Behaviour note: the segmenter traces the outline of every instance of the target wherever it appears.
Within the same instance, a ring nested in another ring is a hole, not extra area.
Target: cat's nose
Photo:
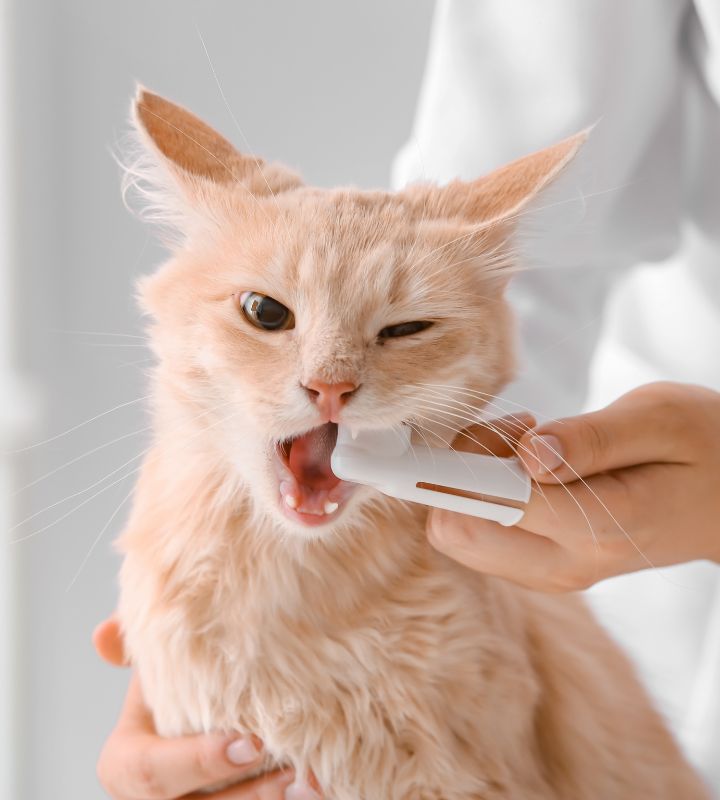
[[[336,421],[341,409],[358,389],[358,385],[350,382],[343,382],[331,384],[320,380],[313,379],[303,386],[309,396],[311,401],[315,403],[323,416],[327,416],[329,421]]]

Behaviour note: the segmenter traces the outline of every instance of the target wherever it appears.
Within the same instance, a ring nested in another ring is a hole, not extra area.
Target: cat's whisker
[[[596,558],[599,551],[599,543],[596,534],[588,517],[581,505],[567,488],[563,487],[577,506],[580,512],[585,519],[593,541],[593,545],[596,553]],[[547,497],[541,485],[534,482],[531,485],[531,492],[539,495],[546,503],[556,517],[558,517],[557,511]],[[477,446],[484,450],[490,455],[495,455],[489,447],[464,431],[457,431],[457,433],[472,442]],[[434,423],[443,424],[436,419],[425,418]],[[447,426],[454,430],[455,426]],[[502,436],[498,431],[495,432]]]
[[[135,468],[91,495],[58,518],[38,529],[26,535],[10,540],[10,544],[18,544],[36,537],[64,520],[112,487],[126,480],[140,471],[143,465]],[[36,513],[24,520],[21,524],[65,501],[79,494],[83,494],[87,489],[60,501],[56,502],[42,511]],[[132,460],[135,460],[145,454],[143,453]],[[13,530],[19,526],[17,525],[9,530]]]
[[[488,425],[488,420],[482,416],[482,411],[489,405],[495,405],[497,409],[496,404],[488,403],[481,407],[448,397],[442,393],[431,390],[431,397],[421,393],[412,399],[417,399],[427,402],[432,402],[438,405],[458,411],[462,409],[467,409],[468,416],[468,421],[472,424]],[[504,414],[503,418],[507,424],[511,425],[519,431],[524,432],[530,429],[525,419],[517,415],[511,414]],[[521,413],[526,413],[534,419],[534,415],[529,412],[518,412]]]
[[[148,344],[132,343],[102,342],[83,342],[82,345],[87,346],[101,348],[137,348],[148,349]]]
[[[420,382],[417,386],[438,390],[445,389],[451,390],[461,394],[480,397],[484,403],[490,403],[492,400],[494,405],[502,411],[504,411],[498,402],[498,400],[515,407],[521,411],[529,413],[536,417],[542,417],[548,422],[563,424],[565,423],[560,419],[544,417],[540,412],[519,403],[508,398],[502,397],[466,387],[461,385],[424,383]],[[507,412],[502,412],[512,418],[514,416]]]
[[[637,544],[633,538],[620,523],[604,502],[590,486],[587,482],[560,453],[551,448],[552,452],[562,461],[573,474],[575,480],[580,481],[583,485],[590,493],[592,497],[596,500],[618,529],[627,540],[650,567],[656,568],[656,565],[651,561]],[[579,509],[589,524],[589,520],[586,513],[578,504]],[[528,450],[528,454],[534,457],[536,455]],[[571,497],[577,502],[575,497],[567,490]],[[563,422],[556,419],[555,422]],[[563,483],[558,484],[564,487]],[[487,424],[486,420],[482,421]]]
[[[152,426],[145,427],[122,435],[95,447],[76,457],[56,467],[30,482],[15,490],[9,497],[13,497],[30,488],[66,468],[94,454],[123,440],[143,433],[152,430]]]
[[[78,579],[83,569],[91,557],[95,549],[119,512],[125,504],[133,495],[135,489],[134,485],[117,506],[109,518],[92,543],[86,554],[82,560],[72,579],[66,588],[66,592],[70,591]]]
[[[248,140],[235,115],[223,90],[218,76],[210,55],[205,41],[199,28],[196,23],[195,27],[215,82],[222,100],[235,127],[242,139],[247,149],[247,154],[255,160],[257,168],[267,188],[285,227],[286,233],[290,236],[289,227],[287,221],[283,215],[275,193],[273,192],[262,167],[260,159],[253,152]]]
[[[11,527],[8,532],[12,532],[42,514],[90,491],[100,485],[119,472],[147,454],[152,450],[154,445],[152,444],[104,476],[83,489],[73,493],[31,514]],[[111,487],[124,480],[130,475],[137,473],[143,467],[140,466],[104,487],[76,506],[58,519],[40,529],[22,537],[12,540],[12,543],[18,543],[34,537],[66,518]],[[230,405],[233,401],[226,401],[199,414],[188,421],[194,421],[201,417]],[[240,412],[234,411],[231,415],[218,421],[211,426],[207,426],[187,440],[190,441],[215,426],[232,418]],[[181,423],[172,430],[177,430],[181,428]]]
[[[651,561],[637,544],[634,539],[630,534],[621,524],[605,503],[586,481],[559,452],[551,448],[554,453],[572,472],[575,480],[579,481],[588,491],[595,501],[599,503],[602,508],[612,521],[619,531],[627,540],[650,567],[656,568],[656,565]],[[599,547],[599,542],[587,514],[575,496],[564,483],[559,483],[558,486],[562,487],[577,506],[587,523],[594,540],[595,546],[597,551]],[[521,449],[535,459],[536,455],[527,447],[520,445]],[[437,413],[449,414],[452,412],[441,411]]]
[[[118,370],[120,368],[135,366],[146,365],[153,365],[153,366],[157,364],[157,357],[153,356],[153,357],[148,358],[130,362],[124,362],[117,365]]]
[[[430,445],[427,440],[427,439],[420,429],[412,422],[406,423],[422,438],[424,443],[428,450],[430,455],[433,460],[433,464],[435,464],[434,449]],[[415,456],[417,463],[417,456],[412,448],[413,455]]]
[[[121,409],[149,399],[152,395],[147,395],[119,404],[108,410],[94,416],[40,442],[11,451],[7,451],[4,455],[14,455],[25,452],[46,445],[66,436],[75,431]]]
[[[433,417],[427,417],[416,413],[413,414],[414,418],[419,417],[435,425],[439,425],[450,430],[456,435],[461,435],[471,441],[486,452],[489,455],[496,456],[490,447],[464,431],[458,430],[458,426],[449,425]],[[443,442],[443,446],[452,450],[462,456],[462,451],[457,451],[452,445],[452,443],[445,443],[439,435],[438,438]],[[503,461],[501,461],[509,473],[513,475],[515,474],[509,466]],[[422,408],[430,413],[444,413],[431,408]],[[467,464],[468,469],[474,477],[471,467]],[[427,426],[423,426],[425,430],[429,430]],[[531,490],[536,490],[531,485]]]
[[[140,339],[144,341],[149,341],[148,337],[137,334],[133,334],[116,332],[92,331],[55,329],[50,330],[57,333],[72,335],[96,336],[107,337],[130,338],[136,339]]]

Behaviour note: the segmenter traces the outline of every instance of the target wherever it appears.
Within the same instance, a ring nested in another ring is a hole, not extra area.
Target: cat
[[[414,186],[400,192],[309,188],[286,167],[245,156],[193,114],[142,88],[132,112],[141,154],[126,174],[145,201],[145,214],[162,225],[172,255],[165,265],[139,283],[140,304],[151,317],[149,333],[158,362],[153,379],[154,441],[142,468],[129,520],[117,544],[124,555],[119,613],[128,651],[161,736],[216,730],[259,734],[269,755],[264,768],[291,764],[302,782],[311,772],[333,800],[615,800],[708,797],[637,681],[629,664],[575,595],[542,595],[466,569],[433,550],[425,536],[426,507],[388,499],[372,489],[339,482],[328,465],[339,421],[354,427],[392,430],[413,421],[447,444],[462,423],[426,419],[424,384],[459,386],[493,397],[514,376],[513,319],[503,292],[518,262],[513,242],[517,219],[570,163],[586,136],[581,133],[472,182]]]

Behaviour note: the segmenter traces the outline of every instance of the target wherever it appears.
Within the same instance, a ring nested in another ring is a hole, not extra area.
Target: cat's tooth
[[[350,428],[350,432],[352,440],[356,440],[356,439],[358,435],[358,429],[352,426]]]
[[[337,502],[327,501],[324,504],[324,512],[328,515],[333,513],[339,508],[339,504]]]
[[[298,499],[295,495],[291,494],[284,495],[284,501],[287,506],[292,509],[296,509],[298,505]]]

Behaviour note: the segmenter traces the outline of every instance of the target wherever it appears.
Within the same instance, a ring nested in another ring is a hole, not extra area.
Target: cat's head
[[[154,275],[140,282],[142,303],[155,319],[150,334],[159,357],[158,378],[162,393],[191,412],[192,429],[176,432],[188,438],[188,448],[212,447],[249,490],[255,509],[288,530],[306,536],[323,534],[349,522],[376,493],[339,481],[330,470],[330,456],[339,422],[359,430],[384,428],[391,437],[403,423],[411,423],[430,445],[446,441],[513,376],[512,319],[502,293],[517,265],[512,240],[517,218],[573,157],[585,137],[578,135],[470,183],[456,181],[444,187],[418,185],[399,192],[311,188],[287,168],[239,153],[228,141],[184,109],[141,89],[132,112],[143,156],[127,173],[145,200],[146,212],[173,231],[170,260]]]

